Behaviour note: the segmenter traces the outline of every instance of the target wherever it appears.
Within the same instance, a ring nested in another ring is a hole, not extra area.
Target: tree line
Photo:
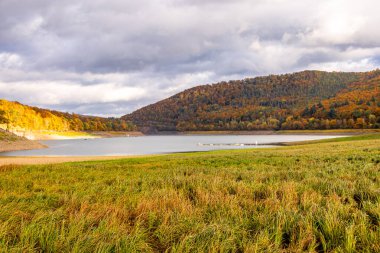
[[[0,124],[5,124],[9,128],[19,127],[28,130],[43,130],[66,131],[132,131],[136,130],[136,126],[129,121],[119,118],[106,118],[91,116],[86,116],[73,113],[67,113],[27,106],[16,102],[12,102],[4,100],[0,100]]]
[[[347,128],[380,128],[380,98],[379,94],[380,76],[380,70],[363,73],[352,73],[309,71],[283,75],[275,75],[200,86],[187,90],[157,103],[143,108],[122,118],[132,121],[140,127],[145,126],[154,127],[159,130],[177,130],[181,131],[198,130],[269,130],[292,129],[324,129]]]

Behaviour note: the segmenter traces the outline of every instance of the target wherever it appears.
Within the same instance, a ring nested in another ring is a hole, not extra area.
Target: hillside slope
[[[169,98],[142,108],[121,118],[132,121],[141,128],[160,131],[169,130],[189,131],[194,130],[267,130],[290,129],[319,129],[342,128],[378,128],[380,124],[380,95],[379,91],[380,83],[380,69],[371,72],[357,73],[306,71],[290,74],[251,78],[235,81],[223,82],[211,85],[203,85],[186,90]]]
[[[17,136],[9,132],[0,129],[0,152],[13,151],[20,150],[37,149],[44,148],[45,146],[35,141],[30,141],[25,138]]]
[[[38,130],[69,131],[71,130],[76,131],[131,131],[135,130],[135,126],[129,122],[122,119],[114,118],[105,118],[66,113],[29,106],[18,103],[0,99],[0,128],[12,129],[31,130],[29,131]]]

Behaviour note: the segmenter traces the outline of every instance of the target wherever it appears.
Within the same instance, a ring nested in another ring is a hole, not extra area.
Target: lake
[[[342,136],[320,135],[177,135],[163,136],[158,136],[123,137],[115,138],[81,139],[63,140],[49,140],[40,142],[50,147],[45,149],[8,152],[0,153],[0,156],[111,156],[132,155],[155,154],[178,152],[205,151],[213,150],[228,149],[259,148],[272,147],[271,143],[302,141],[340,137]]]

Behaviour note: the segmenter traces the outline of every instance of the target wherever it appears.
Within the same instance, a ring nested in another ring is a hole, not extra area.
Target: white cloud
[[[365,58],[367,59],[363,59],[356,61],[349,61],[331,62],[312,64],[310,66],[311,69],[314,69],[326,71],[340,71],[355,72],[368,71],[373,70],[378,67],[375,63],[370,60],[371,59]]]
[[[1,97],[10,100],[19,101],[31,105],[57,109],[57,104],[59,109],[66,111],[71,111],[80,112],[86,114],[96,115],[123,116],[128,110],[129,112],[147,104],[139,102],[140,100],[153,102],[171,95],[184,89],[191,87],[195,84],[204,84],[212,81],[213,73],[206,72],[178,75],[169,78],[158,75],[145,76],[138,73],[108,73],[104,74],[87,72],[82,74],[78,73],[57,71],[47,72],[25,72],[18,70],[9,71],[5,69],[0,69],[0,91]],[[99,110],[111,110],[106,113]],[[120,108],[114,108],[116,103]],[[102,108],[101,104],[109,107]]]
[[[79,84],[72,83],[61,81],[63,82],[38,81],[40,82],[20,82],[4,83],[0,82],[0,89],[5,97],[24,101],[29,104],[41,104],[45,105],[66,104],[80,104],[99,103],[118,102],[123,101],[125,102],[139,99],[146,95],[147,91],[142,88],[136,87],[126,87],[112,83],[106,83],[87,86],[83,86]]]
[[[168,0],[158,1],[144,0],[136,1],[98,0],[26,1],[0,0],[0,97],[66,110],[78,110],[82,113],[119,115],[153,102],[195,85],[250,76],[290,72],[307,69],[363,71],[379,67],[380,45],[379,15],[380,3],[375,0],[320,0],[260,0],[256,1],[244,0]]]
[[[23,61],[21,57],[17,54],[9,53],[0,53],[0,69],[2,68],[6,69],[15,68],[19,68],[23,65]]]

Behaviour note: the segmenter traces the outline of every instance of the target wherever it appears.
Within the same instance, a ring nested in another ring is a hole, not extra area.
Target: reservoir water
[[[163,136],[158,136],[123,137],[115,138],[80,139],[64,140],[54,140],[40,141],[49,147],[45,149],[8,152],[0,153],[0,156],[108,156],[131,155],[156,154],[179,152],[206,151],[212,150],[229,149],[258,148],[270,147],[275,143],[314,140],[339,137],[341,136],[321,135],[177,135]]]

